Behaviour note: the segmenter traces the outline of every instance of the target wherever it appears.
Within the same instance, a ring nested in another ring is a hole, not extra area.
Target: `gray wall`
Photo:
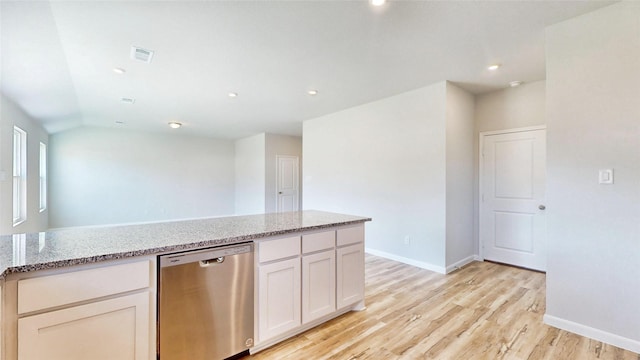
[[[640,342],[640,146],[640,2],[624,2],[551,26],[547,31],[547,118],[548,140],[548,238],[549,248],[547,282],[547,310],[545,321],[557,326],[639,352]],[[598,170],[614,168],[614,185],[598,184]]]
[[[50,140],[50,175],[49,182],[50,204],[50,227],[61,227],[139,222],[207,217],[234,214],[234,145],[231,141],[189,136],[159,134],[106,128],[83,127],[51,135]]]

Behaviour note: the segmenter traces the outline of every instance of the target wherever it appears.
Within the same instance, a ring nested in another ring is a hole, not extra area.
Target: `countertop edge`
[[[361,218],[359,219],[318,225],[306,226],[290,229],[259,233],[223,239],[206,240],[189,243],[145,249],[134,251],[118,252],[85,257],[72,258],[47,262],[7,267],[0,274],[0,281],[5,280],[7,276],[14,274],[26,273],[44,270],[49,270],[87,264],[91,264],[134,257],[154,255],[163,253],[178,252],[237,243],[251,241],[268,237],[333,227],[350,225],[372,221],[372,218]]]

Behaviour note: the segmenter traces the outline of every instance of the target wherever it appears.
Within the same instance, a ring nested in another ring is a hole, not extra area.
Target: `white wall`
[[[241,139],[235,141],[235,214],[240,215],[263,213],[265,209],[265,144],[266,138],[264,133]]]
[[[266,163],[265,176],[265,212],[269,213],[277,211],[277,164],[276,155],[282,155],[297,156],[299,159],[299,176],[301,176],[302,160],[302,138],[297,136],[293,136],[270,134],[266,134],[265,149],[265,159]],[[299,208],[301,208],[302,198],[302,178],[300,178],[299,200],[300,200]]]
[[[476,96],[475,120],[477,132],[501,130],[534,126],[539,125],[544,125],[546,117],[545,110],[545,80],[528,83],[525,83],[518,87],[505,89]]]
[[[474,238],[474,213],[473,209],[474,197],[474,181],[473,172],[475,159],[474,154],[474,117],[475,99],[473,95],[447,82],[446,93],[446,266],[450,272],[454,266],[470,262],[477,253]]]
[[[48,225],[48,209],[40,213],[39,208],[40,195],[39,190],[39,147],[40,141],[48,145],[48,135],[46,131],[11,101],[0,93],[0,234],[35,232],[47,229]],[[14,227],[12,223],[12,205],[13,201],[12,180],[13,159],[12,161],[13,131],[14,125],[19,127],[27,133],[27,216],[26,221]]]
[[[49,184],[50,204],[50,227],[57,227],[138,222],[218,216],[234,214],[234,145],[231,141],[171,134],[167,135],[105,128],[83,127],[51,135],[50,140],[50,180]]]
[[[303,140],[304,208],[326,210],[373,217],[373,221],[367,225],[367,248],[432,268],[445,270],[446,208],[446,107],[447,83],[443,82],[430,86],[303,122]],[[404,239],[410,236],[410,244],[405,244]]]
[[[548,173],[547,206],[549,250],[547,280],[547,310],[545,322],[640,353],[640,64],[640,2],[622,2],[547,28],[547,97]],[[614,185],[598,185],[598,170],[614,168]]]
[[[479,217],[479,204],[478,200],[479,188],[479,132],[495,131],[543,125],[546,125],[546,101],[545,80],[528,83],[525,83],[518,87],[505,89],[475,96],[475,132],[473,138],[474,160],[474,229],[474,253],[479,253],[478,221]]]

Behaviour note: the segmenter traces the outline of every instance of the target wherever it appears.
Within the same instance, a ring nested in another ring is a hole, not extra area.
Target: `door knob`
[[[546,208],[546,206],[544,205],[540,205],[537,207],[541,210],[545,210]]]
[[[281,190],[279,193],[278,191],[278,194],[282,194]]]

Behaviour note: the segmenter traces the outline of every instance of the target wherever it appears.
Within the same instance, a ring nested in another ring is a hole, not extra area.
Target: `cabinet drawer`
[[[280,239],[263,241],[258,243],[259,262],[261,263],[285,258],[300,255],[300,236],[294,236]]]
[[[337,246],[340,246],[357,243],[364,242],[364,224],[360,224],[355,226],[351,227],[342,228],[337,230]]]
[[[17,285],[18,289],[18,313],[20,314],[73,303],[149,287],[151,282],[150,265],[149,261],[136,262],[60,274],[19,280]]]
[[[306,234],[302,236],[302,251],[304,254],[323,250],[332,249],[335,245],[335,232],[333,229],[332,231],[328,231],[310,234]]]

